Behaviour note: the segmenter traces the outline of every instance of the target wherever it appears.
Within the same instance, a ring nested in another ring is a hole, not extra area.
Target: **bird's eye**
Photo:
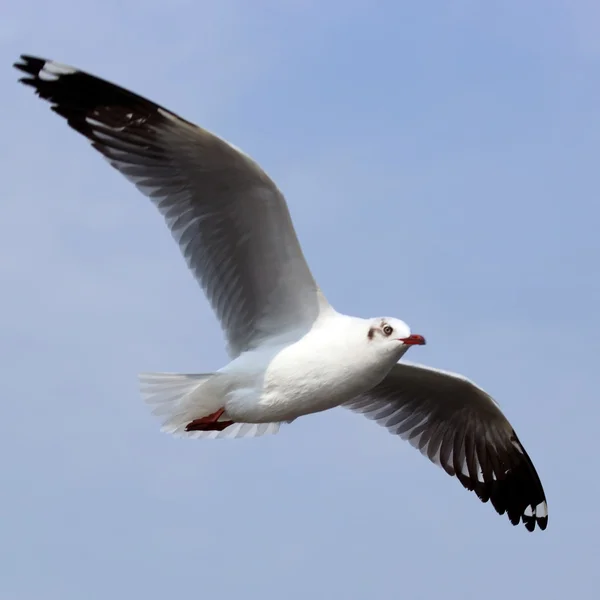
[[[382,330],[383,332],[386,336],[390,336],[393,332],[393,328],[389,325],[385,325]]]

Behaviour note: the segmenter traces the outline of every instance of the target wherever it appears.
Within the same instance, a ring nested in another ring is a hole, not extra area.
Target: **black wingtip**
[[[158,104],[106,80],[64,63],[38,57],[22,54],[19,61],[13,63],[16,69],[27,74],[18,81],[32,88],[38,97],[50,103],[53,111],[67,120],[69,126],[93,141],[92,128],[86,119],[93,113],[96,120],[109,127],[122,127],[132,125],[126,119],[126,114],[133,113],[148,122],[152,120],[154,125],[164,120],[166,113],[182,122],[195,127],[193,124]]]
[[[17,62],[13,63],[13,67],[21,71],[30,75],[37,76],[43,67],[47,60],[32,56],[28,55],[22,54]],[[22,81],[29,78],[23,78],[19,81]]]
[[[22,54],[17,62],[13,63],[14,68],[27,75],[18,79],[19,83],[28,86],[33,87],[39,95],[39,87],[43,79],[40,75],[46,64],[52,62],[46,59],[35,57],[30,55]]]
[[[526,528],[529,532],[533,532],[535,528],[536,524],[536,519],[532,517],[523,516],[522,519],[523,519],[523,523]],[[515,523],[516,526],[519,523]]]
[[[513,526],[517,526],[522,523],[529,532],[533,532],[537,528],[544,531],[547,527],[548,522],[546,497],[540,480],[531,460],[513,430],[510,439],[511,444],[508,448],[508,453],[502,455],[497,472],[503,474],[499,477],[485,481],[480,481],[478,475],[467,475],[463,473],[459,464],[454,465],[453,469],[443,467],[451,475],[455,475],[462,485],[469,491],[474,491],[481,501],[485,503],[490,501],[499,515],[506,515]]]

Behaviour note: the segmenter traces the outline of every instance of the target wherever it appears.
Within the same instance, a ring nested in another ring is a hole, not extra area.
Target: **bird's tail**
[[[214,373],[202,374],[153,373],[144,373],[139,375],[140,387],[143,399],[151,407],[152,413],[162,420],[161,431],[181,437],[202,438],[221,438],[254,437],[277,432],[279,428],[279,423],[233,423],[220,430],[203,431],[187,429],[188,425],[198,420],[209,417],[223,408],[223,397],[214,390],[219,387],[210,385],[210,380],[219,375]],[[217,423],[229,421],[229,417],[224,413],[217,419]]]

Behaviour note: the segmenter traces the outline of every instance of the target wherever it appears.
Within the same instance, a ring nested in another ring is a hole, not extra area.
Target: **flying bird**
[[[413,333],[404,321],[386,316],[366,319],[340,314],[330,305],[312,275],[301,250],[283,194],[259,165],[235,146],[153,102],[98,77],[54,61],[24,55],[14,66],[26,75],[19,80],[29,86],[116,168],[153,202],[163,216],[188,265],[206,295],[221,324],[231,361],[217,372],[197,374],[149,373],[139,375],[143,397],[162,421],[162,430],[176,435],[203,438],[254,437],[278,431],[281,423],[290,423],[299,417],[341,406],[366,416],[410,443],[484,502],[491,501],[498,514],[506,514],[514,526],[522,522],[528,531],[547,528],[548,516],[545,494],[537,472],[513,428],[490,394],[460,375],[399,361],[411,346],[426,344],[423,336]]]

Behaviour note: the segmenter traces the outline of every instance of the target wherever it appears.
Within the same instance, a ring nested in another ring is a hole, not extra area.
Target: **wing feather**
[[[380,384],[366,394],[343,405],[352,410],[363,414],[409,442],[433,462],[458,479],[465,488],[476,493],[483,502],[490,501],[498,513],[507,515],[513,524],[523,523],[530,532],[537,526],[542,530],[547,527],[548,511],[544,490],[534,466],[507,419],[493,399],[475,384],[458,375],[407,363],[398,363]]]
[[[109,82],[69,66],[39,58],[23,56],[15,67],[27,74],[19,81],[34,88],[70,126],[89,140],[94,148],[153,202],[163,216],[189,267],[200,284],[219,319],[226,335],[230,354],[235,356],[271,337],[306,332],[318,317],[330,308],[314,279],[303,256],[284,197],[274,183],[254,161],[229,143],[153,102]]]

